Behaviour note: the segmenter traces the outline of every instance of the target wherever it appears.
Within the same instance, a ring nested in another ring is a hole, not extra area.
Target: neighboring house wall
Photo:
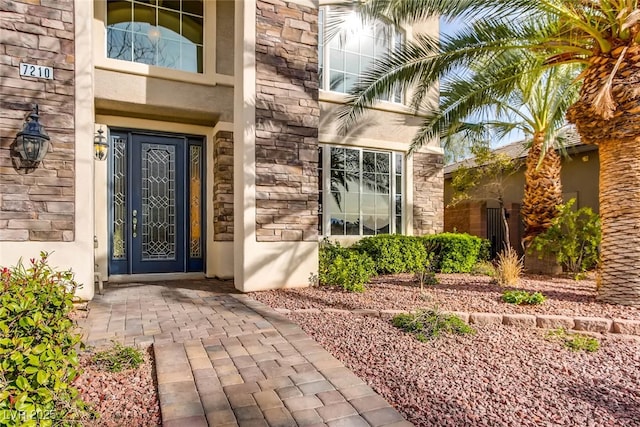
[[[445,221],[444,232],[463,232],[478,236],[487,236],[486,203],[482,202],[467,202],[465,203],[460,203],[454,206],[447,206],[445,209]]]
[[[599,184],[598,180],[599,174],[599,157],[597,147],[588,146],[594,150],[573,154],[570,160],[563,160],[562,166],[561,179],[563,190],[563,200],[567,201],[571,198],[576,197],[576,208],[588,207],[592,208],[594,212],[599,213]]]
[[[599,213],[598,191],[599,161],[597,147],[584,145],[568,149],[569,157],[562,157],[561,179],[563,190],[563,198],[565,202],[572,198],[577,198],[575,208],[589,207]],[[467,232],[482,237],[487,237],[486,219],[486,207],[493,208],[498,207],[498,202],[490,199],[485,202],[461,203],[455,206],[450,206],[453,193],[451,186],[451,172],[445,176],[444,192],[445,206],[444,213],[445,231]],[[504,201],[510,215],[509,222],[511,242],[514,247],[520,249],[520,240],[524,231],[521,219],[519,215],[519,209],[524,193],[524,167],[504,181]]]

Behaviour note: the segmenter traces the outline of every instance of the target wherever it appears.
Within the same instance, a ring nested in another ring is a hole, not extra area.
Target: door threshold
[[[187,273],[157,273],[135,274],[128,274],[112,275],[108,276],[107,282],[112,283],[126,283],[139,282],[158,281],[181,280],[191,280],[204,279],[206,278],[204,272],[191,272]]]

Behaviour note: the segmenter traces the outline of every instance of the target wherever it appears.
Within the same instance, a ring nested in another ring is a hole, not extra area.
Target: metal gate
[[[487,239],[491,242],[490,255],[491,259],[495,258],[499,252],[503,249],[504,233],[503,223],[501,215],[500,208],[487,208]]]

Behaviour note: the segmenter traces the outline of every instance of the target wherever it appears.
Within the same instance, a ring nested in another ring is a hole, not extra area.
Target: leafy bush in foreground
[[[348,248],[341,247],[339,243],[334,244],[325,239],[320,248],[319,255],[319,268],[318,279],[320,284],[338,286],[347,291],[356,292],[363,292],[365,284],[376,274],[374,263],[368,255]]]
[[[46,253],[41,253],[40,260],[33,259],[27,268],[21,262],[15,267],[2,269],[0,285],[0,426],[35,425],[45,426],[56,425],[81,425],[88,416],[87,405],[78,397],[78,391],[70,385],[79,375],[76,348],[80,343],[80,335],[73,333],[73,323],[68,316],[73,307],[72,303],[74,292],[78,286],[71,272],[57,272],[48,266]]]
[[[392,322],[394,326],[414,335],[420,341],[424,342],[439,337],[441,333],[457,334],[459,335],[475,333],[475,330],[458,317],[454,315],[442,313],[435,309],[433,310],[419,310],[413,313],[402,313],[393,317]]]

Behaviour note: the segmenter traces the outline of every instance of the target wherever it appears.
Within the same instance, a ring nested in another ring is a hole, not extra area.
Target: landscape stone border
[[[552,329],[562,328],[575,331],[603,334],[608,333],[623,335],[640,336],[640,320],[616,319],[596,317],[571,316],[540,314],[504,314],[481,312],[467,312],[451,311],[446,313],[456,315],[467,323],[481,326],[500,324],[518,327]],[[407,312],[407,310],[393,310],[359,309],[351,310],[328,308],[295,309],[275,308],[274,310],[282,314],[297,313],[348,313],[359,315],[379,317],[384,314],[394,315]]]

